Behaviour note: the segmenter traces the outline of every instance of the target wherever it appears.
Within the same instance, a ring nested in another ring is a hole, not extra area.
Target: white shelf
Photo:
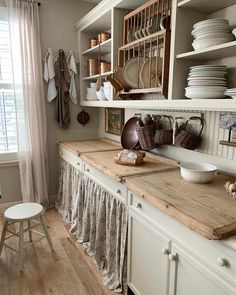
[[[195,100],[187,99],[178,99],[174,100],[125,100],[103,101],[81,101],[80,104],[81,106],[94,107],[98,107],[105,108],[103,107],[125,108],[134,108],[145,109],[162,109],[185,110],[198,110],[221,111],[236,111],[236,99],[193,99]]]
[[[192,10],[201,12],[205,13],[209,13],[208,14],[216,11],[230,6],[236,4],[236,0],[183,0],[178,3],[178,7],[185,8]]]
[[[201,50],[178,54],[176,57],[178,59],[184,59],[203,60],[208,60],[217,59],[234,56],[236,55],[236,41],[232,41],[230,42],[214,46],[204,49]]]
[[[112,39],[111,38],[109,39],[104,42],[100,44],[100,54],[103,55],[110,53],[111,53],[111,43]],[[88,49],[82,53],[82,55],[95,56],[97,56],[99,53],[99,45],[97,45],[93,47]]]
[[[99,76],[102,77],[104,77],[113,73],[112,71],[104,73],[103,73],[99,75],[99,74],[96,75],[83,78],[84,82],[85,81],[95,80],[99,78]]]

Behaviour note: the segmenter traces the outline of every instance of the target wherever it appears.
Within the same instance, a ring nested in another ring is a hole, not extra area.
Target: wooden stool
[[[4,213],[5,221],[2,234],[0,245],[0,256],[4,246],[14,251],[19,253],[20,267],[20,271],[23,271],[24,261],[24,248],[25,248],[45,238],[46,238],[51,249],[53,252],[53,246],[46,226],[41,215],[45,212],[43,206],[37,203],[22,203],[13,206],[7,209]],[[6,240],[13,237],[13,236],[17,236],[19,239],[19,250],[17,250],[5,243]],[[20,223],[19,227],[19,231],[15,231],[7,227],[17,222]],[[30,243],[24,246],[24,233],[29,232]],[[37,240],[33,241],[32,238],[32,232],[41,236]],[[44,233],[32,229],[40,225],[41,225],[43,229]],[[28,227],[24,228],[24,222],[27,222],[27,226]],[[39,217],[39,222],[33,219]],[[8,231],[11,235],[6,236]]]

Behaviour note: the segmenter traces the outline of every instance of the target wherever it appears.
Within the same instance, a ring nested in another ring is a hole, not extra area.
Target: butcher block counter
[[[104,174],[116,180],[125,184],[129,190],[133,192],[152,205],[180,222],[189,228],[208,239],[222,239],[231,236],[236,233],[236,200],[233,200],[225,191],[223,185],[230,178],[222,174],[215,176],[214,181],[208,184],[196,184],[190,183],[181,178],[177,162],[166,158],[147,153],[143,164],[135,167],[116,164],[114,160],[115,155],[120,151],[119,144],[102,139],[98,140],[60,143],[60,147],[67,149],[77,155],[86,163],[92,166]]]
[[[66,149],[75,155],[79,156],[83,153],[104,151],[117,150],[121,149],[121,145],[117,142],[111,140],[103,139],[105,138],[101,138],[99,139],[84,140],[78,141],[73,141],[59,142],[59,147],[62,148]]]
[[[222,239],[236,233],[236,200],[232,199],[225,191],[224,184],[229,178],[224,175],[216,175],[212,183],[206,184],[195,184],[185,181],[181,176],[179,170],[163,171],[146,175],[126,178],[125,181],[128,188],[154,206],[160,209],[167,214],[184,224],[189,228],[209,239]]]
[[[177,162],[172,160],[157,156],[150,153],[146,153],[146,155],[143,160],[143,164],[138,166],[131,166],[116,164],[114,161],[114,156],[122,150],[112,150],[114,151],[98,152],[88,153],[84,153],[81,155],[81,159],[107,175],[118,181],[123,181],[125,177],[136,175],[144,175],[148,173],[160,171],[164,171],[177,168]]]

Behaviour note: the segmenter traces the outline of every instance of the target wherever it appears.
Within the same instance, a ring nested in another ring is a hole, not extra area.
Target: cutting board
[[[66,149],[77,156],[81,156],[81,153],[87,152],[86,153],[90,152],[94,152],[114,150],[118,150],[121,148],[120,143],[113,141],[101,138],[101,139],[88,140],[74,141],[59,142],[59,147]]]
[[[232,199],[225,191],[224,184],[231,177],[221,174],[215,176],[214,181],[208,184],[193,184],[186,181],[181,177],[179,169],[170,171],[166,171],[145,175],[141,177],[135,177],[127,178],[126,181],[128,188],[151,204],[182,223],[191,229],[197,232],[208,239],[222,239],[236,233],[236,200]]]
[[[165,158],[148,153],[147,152],[142,164],[138,166],[131,166],[116,164],[114,161],[114,156],[122,150],[117,151],[96,152],[92,153],[84,153],[81,155],[81,159],[107,175],[118,181],[122,181],[124,177],[127,177],[135,175],[142,175],[153,172],[174,169],[176,169],[177,165],[178,165],[176,161]]]

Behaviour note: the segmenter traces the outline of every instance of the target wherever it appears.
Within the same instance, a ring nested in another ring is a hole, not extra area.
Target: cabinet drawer
[[[208,240],[196,233],[187,228],[183,225],[165,214],[158,209],[151,205],[146,201],[140,197],[133,193],[129,191],[128,194],[128,198],[129,208],[147,220],[154,224],[164,232],[170,236],[172,240],[176,241],[180,245],[186,249],[192,251],[196,254],[196,259],[200,259],[205,265],[221,276],[223,275],[236,285],[236,252],[231,249],[227,247],[220,241]]]
[[[83,169],[83,163],[81,159],[79,157],[64,149],[60,148],[59,150],[59,154],[61,158],[65,160],[65,161],[69,163],[73,166],[77,168],[82,171]]]
[[[124,203],[126,204],[127,202],[126,197],[127,193],[127,189],[125,185],[122,183],[112,179],[112,178],[104,174],[95,168],[90,165],[86,163],[84,163],[84,173],[95,180],[95,182],[99,183],[99,184],[118,198]]]

